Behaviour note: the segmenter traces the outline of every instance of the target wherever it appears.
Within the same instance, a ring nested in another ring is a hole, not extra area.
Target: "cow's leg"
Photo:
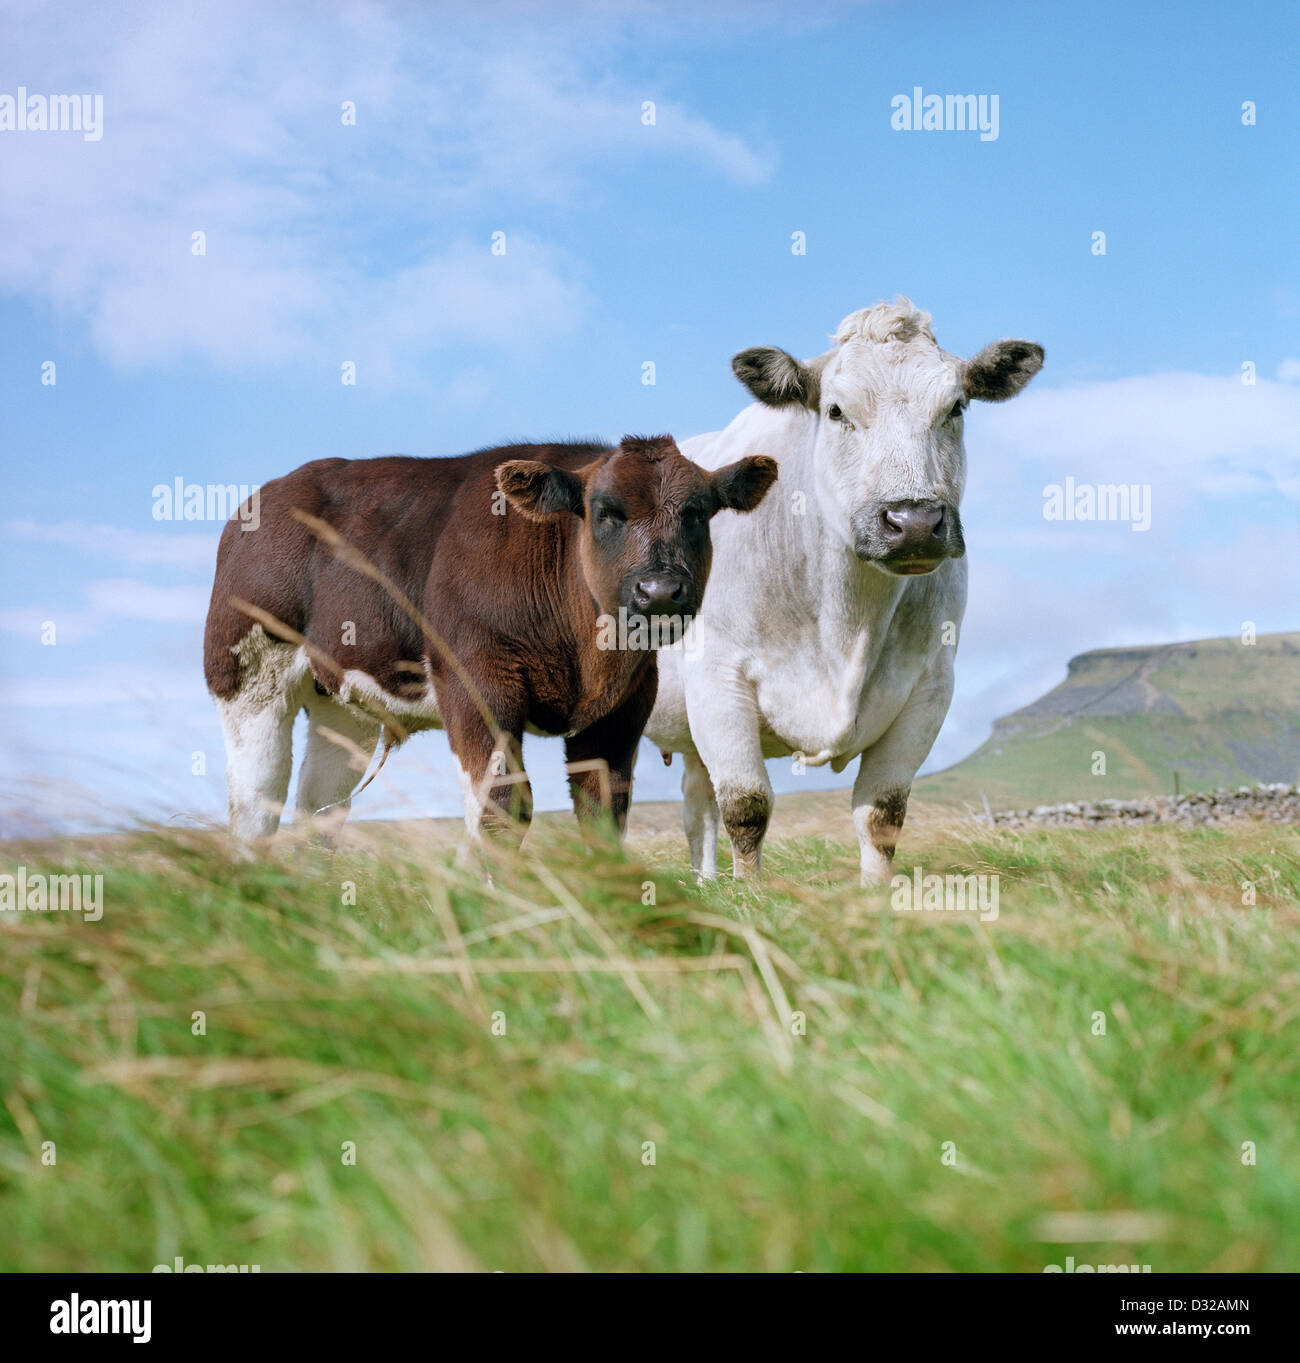
[[[227,752],[227,780],[231,835],[246,846],[275,834],[287,796],[292,766],[292,728],[299,706],[287,693],[253,700],[237,693],[232,699],[217,701]]]
[[[852,798],[854,823],[860,846],[860,877],[862,886],[888,883],[893,874],[893,860],[897,843],[905,819],[911,779],[904,783],[883,782],[871,773],[865,754],[855,781]]]
[[[363,776],[383,727],[377,719],[326,698],[317,696],[307,700],[308,734],[305,759],[298,778],[296,804],[301,817],[311,821],[313,832],[329,842],[336,837],[350,809],[350,796]]]
[[[683,806],[683,823],[689,846],[692,867],[701,881],[715,878],[717,874],[717,847],[719,823],[719,809],[710,777],[702,761],[695,754],[687,753],[683,755],[684,767],[682,782]]]
[[[622,704],[594,724],[566,739],[566,764],[570,767],[569,784],[576,815],[584,826],[611,818],[620,836],[625,829],[635,763],[641,735],[654,704],[658,675],[654,667],[648,667],[639,682]]]
[[[773,792],[762,754],[759,712],[751,683],[735,675],[710,678],[707,685],[692,686],[687,692],[692,735],[715,792],[722,820],[732,844],[734,878],[755,878],[760,874],[762,845],[773,806]]]
[[[946,649],[931,673],[927,674],[887,731],[862,755],[852,794],[853,818],[860,845],[861,885],[865,886],[890,882],[896,845],[904,822],[912,780],[932,748],[946,715],[952,692],[951,652]]]
[[[532,818],[532,791],[522,764],[523,700],[488,699],[494,723],[489,723],[457,679],[437,686],[438,706],[458,768],[465,810],[465,821],[472,843],[488,839],[507,847],[519,847]]]

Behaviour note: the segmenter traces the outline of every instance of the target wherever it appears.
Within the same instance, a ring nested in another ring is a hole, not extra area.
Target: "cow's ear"
[[[783,350],[772,347],[758,347],[745,350],[734,356],[731,362],[734,374],[757,400],[773,408],[798,404],[815,411],[819,407],[820,387],[820,374],[817,368],[796,359]]]
[[[967,362],[963,371],[963,388],[967,398],[1000,403],[1016,396],[1042,367],[1044,360],[1044,349],[1035,343],[1022,340],[1002,340],[987,346]]]
[[[758,506],[778,475],[777,460],[767,456],[751,456],[723,467],[712,473],[711,480],[715,496],[716,510],[727,509],[750,511]]]
[[[540,521],[566,514],[584,516],[584,493],[582,480],[570,472],[540,461],[514,460],[499,465],[495,471],[497,486],[511,504],[529,519]]]

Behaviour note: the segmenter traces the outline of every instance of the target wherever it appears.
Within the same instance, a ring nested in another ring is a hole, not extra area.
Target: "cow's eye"
[[[953,406],[946,416],[945,420],[949,422],[955,422],[962,412],[964,407],[963,401],[959,400]]]
[[[831,404],[827,409],[827,415],[829,419],[838,422],[844,422],[845,418],[841,408],[836,404]]]
[[[615,508],[603,504],[596,507],[594,517],[596,524],[604,526],[615,526],[623,523],[625,518],[621,511]]]

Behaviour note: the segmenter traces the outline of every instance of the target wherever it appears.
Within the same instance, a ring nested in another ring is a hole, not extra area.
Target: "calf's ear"
[[[968,361],[963,369],[963,388],[967,398],[996,402],[1005,401],[1017,395],[1040,369],[1045,361],[1042,346],[1023,340],[1002,340],[989,345]]]
[[[751,456],[725,466],[712,473],[711,480],[715,496],[716,510],[727,509],[750,511],[758,506],[778,475],[777,460],[767,456]]]
[[[499,465],[495,471],[497,486],[511,504],[529,519],[541,521],[565,514],[584,515],[583,482],[572,473],[541,461],[513,460]]]
[[[734,356],[731,362],[734,374],[757,400],[773,408],[798,404],[816,411],[819,405],[820,378],[818,369],[794,358],[782,349],[771,347],[758,347],[745,350]]]

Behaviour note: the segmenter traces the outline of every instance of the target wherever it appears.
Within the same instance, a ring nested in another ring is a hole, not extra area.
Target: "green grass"
[[[898,868],[999,874],[1000,918],[893,912],[888,891],[859,891],[850,847],[810,837],[773,845],[764,887],[694,886],[684,866],[584,850],[547,831],[528,855],[498,864],[493,882],[406,837],[375,853],[291,852],[261,865],[236,864],[206,835],[170,832],[13,855],[33,870],[104,872],[104,918],[0,913],[0,1269],[140,1270],[175,1259],[288,1269],[723,1270],[1040,1270],[1049,1263],[1150,1263],[1154,1271],[1300,1268],[1300,1168],[1296,1119],[1300,1046],[1300,838],[1268,828],[1206,831],[1152,828],[1022,834],[958,829],[938,844],[907,836]],[[1098,1240],[1062,1243],[1054,1214],[1094,1213]],[[1139,1240],[1113,1214],[1138,1213]]]

